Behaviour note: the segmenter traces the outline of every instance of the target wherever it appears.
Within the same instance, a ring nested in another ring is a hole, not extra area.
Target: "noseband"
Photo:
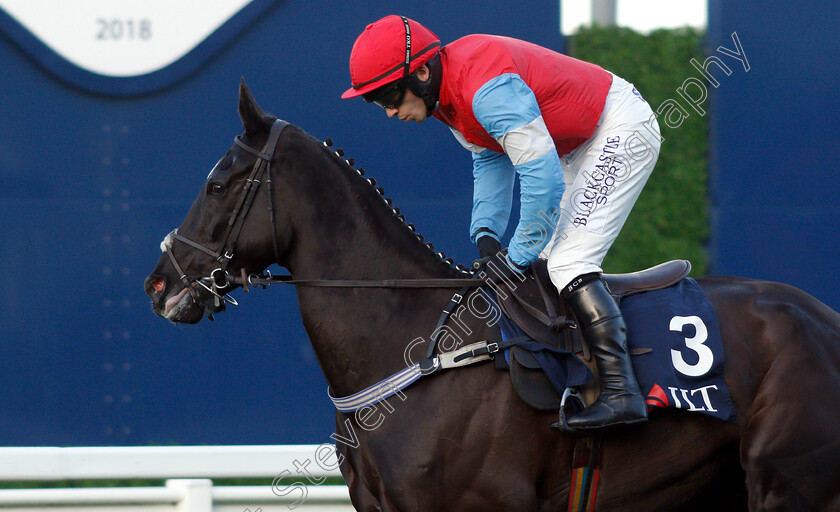
[[[237,305],[236,301],[228,294],[220,292],[232,284],[227,271],[234,257],[238,238],[264,176],[268,198],[268,210],[271,228],[275,261],[279,260],[279,253],[273,202],[273,194],[271,178],[271,165],[274,153],[280,134],[290,124],[278,118],[272,125],[268,139],[262,151],[253,148],[243,143],[238,135],[235,139],[235,144],[257,158],[250,175],[247,180],[238,202],[231,215],[220,249],[216,252],[206,246],[180,235],[176,229],[169,233],[161,244],[161,251],[168,255],[182,282],[197,305],[200,301],[192,284],[199,284],[214,296],[214,304],[218,308],[222,302]],[[207,276],[191,279],[186,275],[171,249],[175,241],[181,242],[205,253],[214,258],[221,265]],[[208,317],[213,319],[209,306],[205,309]]]

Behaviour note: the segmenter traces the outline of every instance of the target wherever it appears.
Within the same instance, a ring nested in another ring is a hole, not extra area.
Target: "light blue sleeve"
[[[506,159],[513,167],[520,180],[521,202],[519,223],[509,245],[509,259],[519,266],[527,266],[538,258],[540,252],[550,241],[554,228],[546,219],[550,219],[558,207],[565,188],[560,160],[543,120],[535,95],[518,75],[506,74],[490,80],[479,89],[473,100],[473,111],[476,118],[489,134],[501,144],[507,155]]]
[[[472,218],[470,228],[471,242],[476,243],[476,234],[479,229],[486,228],[491,230],[496,236],[482,231],[481,236],[492,236],[496,239],[500,240],[506,228],[510,216],[515,173],[510,159],[505,155],[486,149],[480,153],[473,153],[473,173],[474,181]]]

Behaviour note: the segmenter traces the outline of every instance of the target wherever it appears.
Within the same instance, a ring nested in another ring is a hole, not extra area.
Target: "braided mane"
[[[404,215],[402,215],[399,208],[393,205],[392,199],[386,197],[384,188],[377,185],[376,179],[369,177],[365,177],[365,168],[355,168],[355,162],[353,158],[345,158],[345,152],[339,148],[332,150],[333,140],[329,138],[321,142],[323,148],[327,151],[342,164],[370,186],[381,197],[383,206],[390,210],[391,214],[402,223],[405,228],[410,231],[416,240],[439,258],[441,262],[463,274],[469,275],[474,272],[460,264],[455,264],[453,258],[447,257],[445,253],[436,251],[432,243],[425,241],[424,236],[417,232],[415,226],[407,221]]]

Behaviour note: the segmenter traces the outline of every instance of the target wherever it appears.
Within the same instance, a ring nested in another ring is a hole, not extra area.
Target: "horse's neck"
[[[336,185],[326,197],[317,202],[302,201],[295,223],[298,227],[294,242],[294,247],[287,266],[297,279],[352,279],[435,278],[455,277],[460,274],[443,262],[433,251],[422,244],[408,227],[395,216],[371,187],[365,184],[360,192],[358,188],[346,190]]]
[[[405,350],[419,339],[423,340],[423,348],[411,353],[414,357],[425,349],[441,309],[456,290],[435,289],[320,288],[299,286],[298,297],[303,320],[319,362],[334,393],[345,394],[357,391],[374,383],[406,366]],[[373,189],[356,177],[344,175],[339,181],[350,182],[335,184],[317,203],[301,201],[295,220],[308,220],[297,225],[293,252],[287,266],[296,279],[366,280],[457,277],[458,273],[447,266],[430,250],[417,241],[413,233],[393,215]]]

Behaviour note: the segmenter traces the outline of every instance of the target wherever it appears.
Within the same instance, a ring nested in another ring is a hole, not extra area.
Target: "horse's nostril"
[[[154,290],[158,293],[162,292],[165,286],[164,280],[162,279],[155,279],[155,280],[151,282],[151,285]]]

